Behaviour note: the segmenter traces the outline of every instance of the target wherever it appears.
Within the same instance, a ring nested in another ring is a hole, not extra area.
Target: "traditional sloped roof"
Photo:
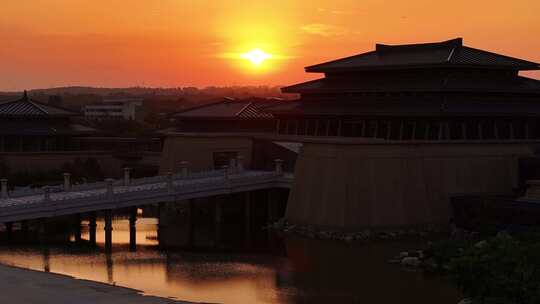
[[[457,100],[445,101],[439,99],[429,98],[421,100],[414,98],[410,98],[406,100],[402,98],[396,98],[395,100],[381,101],[376,100],[359,102],[349,101],[335,101],[330,105],[324,101],[314,101],[306,102],[298,101],[285,104],[270,108],[268,111],[278,116],[284,115],[303,116],[312,116],[316,117],[325,116],[337,116],[341,117],[352,116],[409,116],[413,117],[418,116],[441,117],[441,116],[480,117],[484,116],[489,117],[497,116],[502,117],[540,117],[540,103],[493,101],[487,105],[485,101],[479,100],[473,100],[461,101]]]
[[[443,77],[431,77],[427,76],[419,77],[400,78],[399,75],[388,75],[388,77],[382,78],[371,77],[360,80],[352,78],[335,80],[324,78],[306,82],[282,88],[282,92],[287,93],[341,93],[345,92],[349,93],[360,92],[428,92],[432,91],[443,92],[477,92],[531,94],[540,94],[540,81],[538,80],[520,76],[509,78],[477,78],[473,81],[460,75],[447,75]]]
[[[464,47],[462,38],[458,38],[451,40],[435,43],[414,44],[400,45],[389,45],[377,44],[374,51],[315,65],[306,67],[307,72],[332,72],[360,70],[408,68],[413,67],[434,67],[432,66],[490,68],[520,70],[540,70],[540,64],[465,46]]]
[[[37,102],[29,98],[25,91],[22,98],[18,100],[9,102],[0,103],[0,116],[7,117],[5,116],[12,117],[64,117],[76,115],[75,113],[59,108]]]
[[[232,99],[226,99],[222,101],[193,108],[178,112],[173,115],[174,118],[185,119],[209,118],[228,119],[269,119],[273,118],[273,115],[262,111],[266,108],[275,105],[279,103],[283,103],[283,101],[276,99],[269,99],[251,98],[249,99],[236,100]]]

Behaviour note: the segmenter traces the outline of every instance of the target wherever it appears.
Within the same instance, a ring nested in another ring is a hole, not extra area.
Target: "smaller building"
[[[171,116],[177,123],[177,130],[181,132],[216,132],[220,133],[229,132],[275,132],[277,122],[271,113],[264,112],[265,109],[286,102],[280,99],[251,98],[239,100],[228,98],[221,101],[192,108],[175,113]]]
[[[85,117],[89,119],[101,120],[104,119],[114,119],[135,120],[139,120],[140,116],[140,108],[142,105],[142,99],[134,98],[125,98],[121,99],[105,99],[102,103],[98,104],[86,105],[83,109]]]
[[[75,123],[70,119],[78,114],[61,108],[43,104],[29,98],[26,91],[21,99],[9,102],[0,103],[0,152],[37,152],[60,151],[69,151],[77,149],[77,143],[75,138],[81,136],[87,136],[93,134],[95,130]]]

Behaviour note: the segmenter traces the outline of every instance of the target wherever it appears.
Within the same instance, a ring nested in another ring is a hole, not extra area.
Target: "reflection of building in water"
[[[288,191],[281,189],[270,189],[225,195],[213,196],[201,199],[194,199],[172,203],[161,204],[159,212],[159,245],[163,248],[177,247],[182,248],[201,248],[238,249],[247,247],[256,248],[265,244],[268,238],[268,232],[264,228],[269,222],[273,222],[284,215]]]
[[[285,239],[289,262],[286,267],[281,267],[276,277],[276,285],[283,303],[430,303],[453,304],[461,298],[460,293],[449,285],[445,280],[439,280],[425,276],[423,272],[405,272],[401,269],[387,263],[387,258],[408,247],[421,246],[410,242],[362,243],[351,244],[321,241],[297,238]]]

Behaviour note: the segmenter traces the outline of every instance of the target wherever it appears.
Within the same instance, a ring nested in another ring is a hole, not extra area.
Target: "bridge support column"
[[[113,231],[112,222],[112,218],[113,214],[112,210],[107,210],[104,217],[105,223],[105,228],[104,226],[105,234],[105,249],[108,253],[112,251],[112,229]]]
[[[195,199],[190,199],[188,200],[189,216],[189,224],[188,247],[190,248],[194,248],[195,246],[195,217],[194,219],[195,211]]]
[[[38,242],[41,244],[45,243],[47,237],[46,236],[46,219],[41,218],[36,221],[37,227],[37,234]]]
[[[137,211],[137,207],[133,207],[130,209],[129,220],[129,232],[130,236],[129,247],[132,252],[136,251],[136,231]]]
[[[245,239],[247,240],[248,244],[251,242],[251,193],[246,191],[245,195],[244,208],[245,228]]]
[[[82,215],[79,214],[75,215],[75,232],[74,230],[75,236],[75,241],[76,243],[80,243],[81,241],[81,236],[82,232],[81,225],[81,216]]]
[[[272,190],[268,190],[266,193],[267,199],[267,219],[268,223],[273,223],[279,219],[278,209],[276,197],[275,198],[276,193]]]
[[[91,212],[89,216],[89,241],[92,246],[95,246],[96,244],[96,228],[97,226],[96,221],[97,215],[96,217],[96,212]]]
[[[222,211],[221,198],[217,196],[215,204],[215,226],[214,224],[215,232],[215,247],[218,248],[221,246],[222,236],[222,220],[223,222],[222,215]]]
[[[6,239],[9,241],[11,241],[13,236],[13,223],[11,222],[7,222],[9,223],[5,223],[5,227]]]
[[[28,220],[24,220],[22,221],[21,222],[21,231],[22,233],[24,238],[28,237],[29,227],[29,225]]]

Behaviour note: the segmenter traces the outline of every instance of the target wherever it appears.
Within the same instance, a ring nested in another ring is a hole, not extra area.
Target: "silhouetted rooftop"
[[[13,117],[64,117],[76,115],[75,113],[59,108],[37,102],[29,98],[26,92],[25,92],[22,98],[18,100],[9,102],[0,103],[0,117],[6,117],[4,116]]]
[[[473,80],[462,75],[453,75],[449,74],[442,77],[430,77],[430,75],[424,75],[421,77],[400,77],[400,75],[389,75],[383,78],[371,77],[367,77],[360,80],[356,78],[342,79],[337,80],[324,78],[306,82],[282,88],[283,93],[315,93],[368,92],[468,92],[515,93],[522,94],[531,93],[536,94],[540,94],[540,81],[538,80],[525,77],[513,77],[509,78],[485,77],[478,77]]]
[[[331,72],[363,70],[407,68],[426,67],[467,67],[501,69],[522,70],[540,70],[540,64],[533,62],[494,53],[465,46],[463,44],[462,38],[458,38],[452,40],[435,43],[414,44],[400,45],[389,45],[377,44],[374,51],[315,65],[306,67],[306,72],[320,72],[324,73]]]
[[[272,114],[261,111],[266,108],[283,102],[284,101],[273,99],[269,99],[251,98],[249,99],[236,100],[232,99],[226,99],[222,101],[193,108],[181,111],[173,115],[174,118],[223,118],[221,119],[230,118],[256,119],[265,118],[269,119],[274,117]]]

